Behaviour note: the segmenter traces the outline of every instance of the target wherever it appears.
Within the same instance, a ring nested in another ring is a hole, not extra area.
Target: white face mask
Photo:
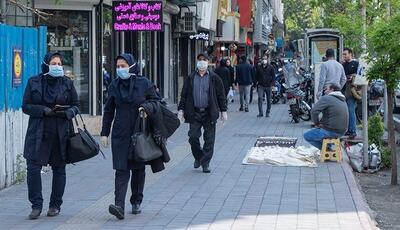
[[[262,62],[264,65],[268,64],[268,60],[262,60]]]
[[[201,60],[203,61],[198,61],[197,64],[197,69],[203,71],[207,70],[208,66],[208,61]]]

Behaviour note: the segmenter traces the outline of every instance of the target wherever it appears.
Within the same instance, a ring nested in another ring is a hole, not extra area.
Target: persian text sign
[[[114,31],[162,31],[163,29],[162,1],[113,1],[113,27]]]

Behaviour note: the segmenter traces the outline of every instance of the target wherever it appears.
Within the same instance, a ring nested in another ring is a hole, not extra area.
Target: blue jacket
[[[241,63],[243,64],[239,64],[236,68],[236,76],[235,83],[239,84],[240,85],[252,85],[254,81],[255,77],[255,70],[254,66],[253,66],[248,63]]]

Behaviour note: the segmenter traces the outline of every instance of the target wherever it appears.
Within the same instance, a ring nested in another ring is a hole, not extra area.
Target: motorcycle
[[[306,83],[306,81],[304,81],[300,84],[296,84],[286,90],[287,99],[289,104],[290,109],[289,112],[291,114],[292,118],[295,123],[299,123],[300,119],[306,121],[312,120],[311,119],[311,106],[305,101],[306,97],[306,94],[302,89]]]
[[[383,80],[372,80],[368,88],[367,94],[368,108],[368,116],[371,116],[377,113],[383,115],[384,111],[384,84],[385,84]],[[357,104],[356,113],[357,123],[362,123],[362,101],[358,101]]]
[[[281,98],[282,100],[283,98],[283,104],[287,103],[286,102],[286,100],[285,93],[286,89],[283,84],[285,83],[285,81],[282,68],[279,68],[277,73],[275,75],[275,86],[272,87],[272,103],[275,104],[279,102]]]

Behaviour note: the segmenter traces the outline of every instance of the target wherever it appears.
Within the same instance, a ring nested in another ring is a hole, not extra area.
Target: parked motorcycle
[[[306,93],[302,90],[300,86],[306,83],[304,82],[302,83],[293,85],[293,87],[287,89],[286,92],[287,97],[290,109],[289,112],[291,114],[292,118],[295,123],[299,123],[300,119],[306,121],[312,120],[311,119],[311,108],[309,104],[305,101],[306,97]]]
[[[370,82],[370,83],[367,94],[368,102],[368,116],[371,116],[378,112],[382,115],[383,115],[384,105],[384,84],[385,84],[383,80],[374,80]],[[362,103],[360,100],[357,104],[356,113],[357,121],[359,124],[362,123]]]
[[[284,75],[283,73],[283,69],[281,68],[280,67],[275,75],[275,85],[276,86],[272,87],[272,103],[275,104],[279,102],[281,98],[282,100],[283,98],[283,104],[287,103],[286,102],[286,98],[285,93],[286,89],[283,84],[285,83]]]

